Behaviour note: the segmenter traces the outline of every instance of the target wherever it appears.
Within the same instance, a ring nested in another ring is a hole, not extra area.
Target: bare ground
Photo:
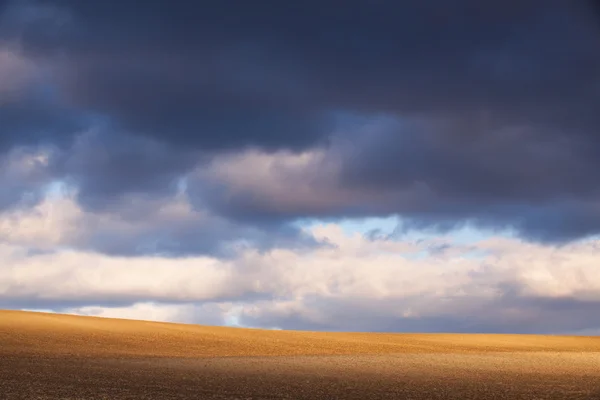
[[[600,399],[600,338],[516,335],[428,335],[291,332],[236,329],[7,311],[0,311],[0,399],[326,399]]]

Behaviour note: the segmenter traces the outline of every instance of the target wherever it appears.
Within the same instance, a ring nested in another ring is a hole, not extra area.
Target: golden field
[[[15,311],[0,311],[0,399],[129,399],[140,398],[273,399],[370,398],[453,399],[484,398],[513,399],[600,399],[600,337],[517,335],[337,333],[246,329],[149,322]]]

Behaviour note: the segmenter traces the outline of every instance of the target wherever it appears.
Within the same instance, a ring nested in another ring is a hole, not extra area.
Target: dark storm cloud
[[[594,9],[598,16],[599,22],[600,20],[600,1],[596,0],[589,0],[589,3],[593,9]]]
[[[600,186],[596,180],[599,163],[596,131],[582,131],[582,136],[588,135],[588,141],[575,132],[566,133],[559,128],[528,126],[503,127],[492,122],[475,119],[466,124],[464,120],[458,126],[447,120],[441,125],[393,124],[375,141],[366,141],[345,153],[345,166],[341,179],[345,187],[375,193],[393,189],[413,194],[411,201],[384,206],[379,212],[404,212],[406,217],[405,225],[420,229],[435,226],[443,230],[451,228],[467,220],[486,227],[515,228],[528,237],[546,241],[563,241],[596,233],[600,228]],[[483,133],[475,137],[456,139],[460,132],[477,129],[479,125]],[[375,203],[364,208],[363,213],[376,213],[381,205]]]
[[[27,57],[53,66],[53,83],[71,106],[104,117],[116,131],[109,138],[105,153],[93,145],[65,164],[63,173],[79,185],[81,203],[90,208],[101,208],[127,193],[172,194],[179,177],[191,169],[199,153],[233,151],[246,148],[303,150],[329,144],[339,113],[376,118],[383,114],[399,121],[421,121],[413,127],[395,126],[372,138],[367,132],[342,150],[342,172],[334,185],[356,193],[371,193],[366,203],[338,204],[332,200],[323,207],[298,203],[282,207],[238,194],[235,204],[228,204],[218,193],[203,202],[229,217],[263,221],[309,216],[380,215],[399,213],[415,226],[449,227],[470,219],[483,225],[515,227],[527,236],[549,240],[564,240],[600,231],[599,191],[600,125],[600,19],[593,12],[594,2],[555,0],[490,1],[381,1],[351,0],[343,3],[311,0],[292,4],[278,1],[249,2],[230,0],[209,2],[107,1],[48,0],[33,2],[13,2],[2,35],[21,44]],[[397,193],[409,193],[416,182],[420,191],[408,199]],[[69,129],[61,128],[49,136],[63,134]],[[141,138],[133,145],[131,134]],[[20,138],[34,130],[26,129]]]
[[[125,194],[142,195],[150,192],[154,198],[172,197],[178,190],[178,179],[186,171],[193,167],[198,160],[198,153],[182,150],[176,152],[168,146],[134,136],[114,133],[109,129],[98,129],[79,136],[70,149],[64,152],[60,164],[56,166],[56,171],[79,189],[79,201],[86,209],[97,210],[109,209],[118,203]]]
[[[87,124],[79,118],[75,111],[41,99],[28,98],[17,101],[3,102],[0,106],[0,154],[16,146],[39,145],[55,145],[64,146],[69,144],[72,139]]]
[[[209,207],[233,219],[256,222],[316,217],[326,218],[383,216],[400,213],[403,223],[397,234],[411,229],[449,231],[467,223],[488,229],[513,229],[527,238],[549,242],[563,242],[598,233],[600,225],[600,187],[596,178],[600,165],[591,141],[583,141],[581,136],[561,134],[559,130],[542,130],[529,126],[501,127],[477,118],[468,123],[395,120],[383,118],[378,120],[353,121],[351,125],[366,125],[350,133],[351,127],[333,140],[333,146],[325,153],[325,157],[307,165],[289,168],[273,157],[271,171],[267,172],[249,156],[230,161],[237,164],[233,177],[218,174],[221,168],[230,168],[227,160],[215,165],[205,179],[189,185],[190,193],[202,198]],[[468,125],[489,129],[486,134],[457,139],[462,128]],[[243,179],[254,166],[257,177],[247,184]]]
[[[218,27],[210,21],[218,21],[228,17],[229,11],[224,4],[215,5],[212,11],[182,3],[177,7],[172,7],[163,2],[148,2],[142,8],[130,1],[93,3],[67,2],[43,2],[60,8],[71,19],[54,39],[49,41],[43,29],[27,30],[20,35],[29,55],[52,57],[61,51],[59,80],[72,102],[110,117],[117,127],[183,146],[191,145],[204,149],[238,148],[255,145],[266,148],[304,148],[320,141],[330,128],[328,111],[310,103],[303,93],[303,80],[279,60],[272,58],[271,51],[253,37],[246,38],[246,32],[239,29],[235,20]],[[234,38],[229,38],[229,29],[235,29]],[[253,14],[246,4],[240,7]]]
[[[0,93],[0,187],[0,211],[16,205],[33,205],[42,198],[45,185],[62,176],[57,166],[61,159],[61,155],[71,146],[73,138],[86,126],[85,117],[76,111],[39,96],[35,93],[20,93],[16,96],[12,96],[2,99]],[[26,167],[30,160],[37,157],[38,159],[32,166]],[[43,162],[39,161],[39,155],[48,158]]]
[[[572,115],[561,107],[573,108],[596,97],[588,82],[598,77],[598,55],[585,51],[600,41],[592,35],[581,8],[563,1],[482,2],[471,0],[450,3],[431,0],[424,2],[366,1],[355,0],[343,3],[309,1],[293,5],[270,1],[258,5],[239,1],[222,1],[199,4],[150,1],[141,6],[132,0],[95,2],[57,1],[42,2],[64,9],[71,19],[58,37],[49,41],[41,29],[23,34],[29,48],[43,55],[59,51],[67,54],[63,83],[74,102],[114,117],[123,127],[171,142],[210,148],[236,148],[247,146],[302,148],[317,143],[330,129],[323,119],[335,111],[414,113],[429,112],[452,113],[491,108],[509,120],[571,120]],[[593,108],[578,115],[595,121]]]

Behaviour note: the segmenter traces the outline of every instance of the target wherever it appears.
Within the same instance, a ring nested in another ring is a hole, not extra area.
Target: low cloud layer
[[[203,323],[213,322],[288,329],[362,330],[373,331],[560,332],[597,329],[597,311],[600,304],[600,278],[596,266],[600,242],[586,241],[559,248],[524,243],[516,239],[492,238],[469,243],[455,242],[450,235],[422,240],[371,239],[361,234],[347,234],[338,225],[319,225],[306,232],[315,240],[329,245],[300,250],[280,248],[261,253],[251,248],[243,249],[233,258],[193,257],[178,259],[167,257],[132,257],[109,256],[94,252],[63,249],[31,252],[28,245],[2,245],[0,256],[3,267],[0,273],[0,303],[4,306],[110,316],[128,316]]]

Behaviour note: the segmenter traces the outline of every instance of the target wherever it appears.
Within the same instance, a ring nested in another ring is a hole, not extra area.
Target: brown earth
[[[600,337],[512,335],[328,333],[258,330],[161,323],[0,310],[0,399],[354,399],[600,399]]]

